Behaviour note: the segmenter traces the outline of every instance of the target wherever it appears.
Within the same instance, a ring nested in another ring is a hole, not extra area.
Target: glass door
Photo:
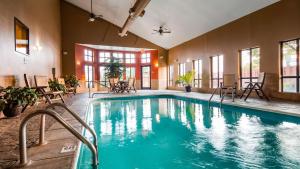
[[[151,67],[149,66],[142,66],[141,69],[141,88],[144,89],[151,89]]]

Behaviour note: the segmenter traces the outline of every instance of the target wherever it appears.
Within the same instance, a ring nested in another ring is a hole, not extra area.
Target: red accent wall
[[[99,52],[108,52],[115,53],[113,52],[123,53],[124,58],[126,53],[134,53],[135,55],[136,63],[134,64],[125,64],[126,67],[135,67],[136,69],[136,74],[135,76],[137,80],[141,80],[141,66],[146,66],[150,65],[151,67],[151,80],[158,80],[158,50],[148,50],[150,51],[145,50],[144,52],[146,53],[150,53],[151,57],[151,63],[143,64],[141,62],[141,58],[142,52],[133,52],[123,51],[107,50],[103,50],[95,49],[76,44],[75,47],[75,59],[76,75],[79,79],[84,80],[85,78],[84,69],[84,65],[90,65],[94,66],[94,74],[95,80],[100,80],[99,77],[99,66],[104,64],[99,63],[98,59],[99,57]],[[84,49],[88,49],[93,51],[93,62],[88,62],[84,61]]]

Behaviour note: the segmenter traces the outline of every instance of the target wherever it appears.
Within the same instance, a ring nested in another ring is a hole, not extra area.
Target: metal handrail
[[[51,109],[55,111],[55,107],[60,107],[65,109],[66,110],[81,124],[92,134],[95,148],[98,150],[98,145],[97,136],[94,130],[91,128],[90,127],[84,120],[82,120],[80,116],[79,116],[74,112],[68,108],[65,104],[61,103],[53,103],[49,105],[45,108],[47,109]]]
[[[70,132],[81,141],[88,146],[91,151],[92,151],[93,157],[93,165],[96,166],[98,165],[98,161],[97,150],[93,144],[91,143],[77,131],[67,122],[56,112],[52,110],[38,110],[26,116],[22,121],[20,126],[19,135],[19,147],[20,161],[19,165],[22,166],[20,167],[30,165],[30,159],[29,162],[27,157],[26,136],[26,128],[29,120],[34,117],[40,115],[48,115],[52,117],[62,125]]]
[[[109,87],[100,83],[102,82],[98,81],[84,81],[88,83],[89,94],[89,98],[93,98],[94,96],[95,95],[99,93],[93,93],[91,97],[91,87],[90,83],[93,83],[91,84],[96,83],[96,84],[106,87],[107,88]]]

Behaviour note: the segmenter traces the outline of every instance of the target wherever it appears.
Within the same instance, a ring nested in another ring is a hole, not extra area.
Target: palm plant
[[[111,58],[109,63],[105,66],[105,77],[109,79],[110,78],[120,78],[123,73],[124,69],[124,65],[120,63],[119,59],[113,58]]]
[[[185,86],[187,92],[191,92],[191,87],[195,74],[195,72],[193,71],[188,71],[187,73],[183,75],[178,78],[175,83],[178,84],[183,84],[181,85]]]

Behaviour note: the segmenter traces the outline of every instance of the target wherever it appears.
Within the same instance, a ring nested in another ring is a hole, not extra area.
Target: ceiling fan
[[[90,22],[95,22],[93,21],[98,20],[104,17],[102,16],[104,15],[95,15],[93,12],[93,0],[91,0],[91,7],[90,16],[88,20]]]
[[[162,26],[160,26],[158,30],[153,29],[154,32],[152,33],[154,34],[158,33],[160,35],[172,33],[171,32],[169,29],[165,28]]]

